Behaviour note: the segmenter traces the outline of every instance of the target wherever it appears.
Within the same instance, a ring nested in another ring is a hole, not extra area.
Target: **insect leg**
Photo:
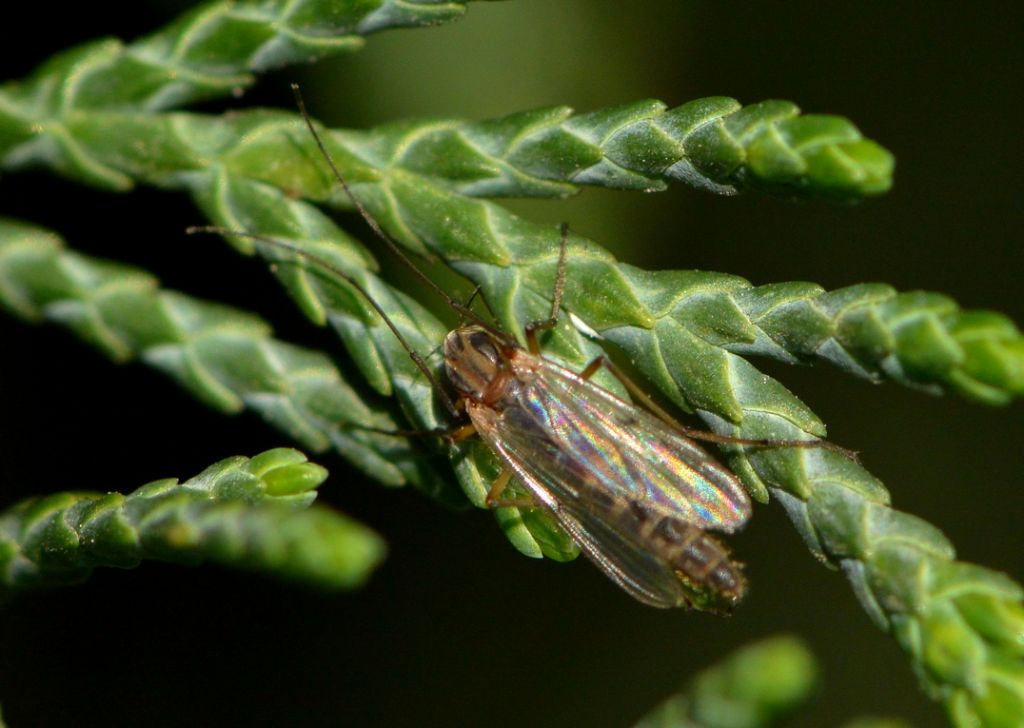
[[[556,325],[561,305],[561,300],[563,295],[566,275],[566,258],[568,234],[568,223],[562,223],[559,257],[553,294],[550,314],[547,319],[529,322],[525,327],[524,332],[529,351],[535,355],[540,355],[540,347],[537,335],[538,331],[551,329]]]
[[[462,425],[454,427],[450,429],[432,433],[441,437],[451,444],[457,444],[477,434],[476,427],[471,423],[467,423]]]
[[[476,285],[473,292],[464,305],[466,309],[472,310],[473,302],[479,297],[491,319],[496,321],[497,317],[487,301],[486,297],[481,296],[481,285]]]
[[[507,488],[512,476],[512,471],[506,467],[500,473],[492,484],[485,501],[488,508],[518,507],[521,508],[533,508],[537,506],[536,502],[531,498],[527,497],[510,499],[500,497]]]
[[[467,308],[471,308],[475,300],[480,293],[481,289],[480,285],[476,285],[473,291],[467,300],[464,305]]]
[[[685,426],[673,417],[661,407],[648,395],[620,368],[605,355],[601,355],[589,363],[579,375],[582,379],[588,379],[603,366],[624,385],[634,399],[660,419],[684,435],[692,439],[724,444],[746,445],[760,447],[785,448],[789,447],[802,448],[821,448],[835,452],[858,464],[859,460],[856,452],[824,440],[809,440],[746,438],[724,435]]]
[[[471,423],[467,423],[449,428],[441,428],[426,430],[398,430],[361,426],[353,426],[353,429],[397,437],[414,438],[430,438],[437,437],[451,444],[457,444],[475,435],[477,430]]]

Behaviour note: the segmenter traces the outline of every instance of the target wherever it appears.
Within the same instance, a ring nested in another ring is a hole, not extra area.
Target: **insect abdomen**
[[[706,609],[728,611],[740,601],[745,593],[746,583],[740,565],[730,559],[728,550],[716,539],[703,530],[685,521],[650,510],[638,501],[612,505],[612,517],[620,521],[620,527],[633,529],[649,545],[650,549],[673,568],[684,587],[691,606]]]
[[[739,565],[730,559],[727,549],[716,539],[697,527],[670,517],[662,517],[653,525],[650,537],[653,543],[658,543],[660,555],[669,562],[689,587],[699,593],[701,598],[710,598],[711,602],[727,608],[735,605],[742,597],[745,591],[745,580]]]

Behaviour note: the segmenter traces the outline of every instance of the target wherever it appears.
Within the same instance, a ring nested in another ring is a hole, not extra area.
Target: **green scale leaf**
[[[768,101],[745,106],[728,97],[708,97],[669,110],[661,101],[645,100],[576,115],[567,107],[551,107],[481,122],[442,120],[397,123],[366,132],[340,132],[342,143],[382,168],[403,169],[450,182],[460,193],[475,196],[563,196],[589,185],[646,191],[663,190],[669,181],[680,181],[723,195],[749,189],[786,196],[853,200],[886,192],[890,188],[894,164],[890,152],[863,136],[851,122],[838,116],[802,115],[796,105],[783,101]]]
[[[370,404],[344,381],[331,359],[317,351],[297,347],[272,337],[269,325],[253,314],[158,288],[155,278],[138,269],[65,251],[59,238],[46,230],[9,220],[0,220],[0,305],[29,320],[49,320],[65,326],[118,362],[138,358],[169,376],[200,401],[229,415],[249,409],[311,450],[333,449],[388,486],[412,483],[439,499],[455,504],[463,502],[447,481],[433,470],[429,457],[406,438],[391,437],[373,432],[399,429],[389,411]]]
[[[813,656],[802,642],[790,636],[778,636],[747,645],[727,656],[719,663],[704,670],[692,679],[686,689],[670,697],[643,717],[633,728],[766,728],[781,724],[809,699],[816,686],[818,667]]]
[[[311,505],[316,496],[315,488],[327,477],[326,471],[295,450],[278,448],[251,458],[235,457],[218,462],[183,484],[172,478],[150,482],[130,494],[67,492],[29,499],[0,512],[0,600],[25,589],[74,583],[87,579],[94,567],[135,568],[142,560],[157,560],[189,565],[210,561],[241,569],[269,573],[281,578],[330,589],[347,589],[361,585],[385,554],[385,545],[371,530],[333,511]]]
[[[760,290],[733,276],[655,275],[620,264],[594,244],[572,236],[565,309],[626,352],[642,372],[678,405],[696,411],[717,431],[744,437],[790,439],[823,436],[822,423],[780,384],[758,372],[739,353],[794,354],[782,346],[805,346],[808,315],[836,309],[844,315],[809,328],[819,332],[828,325],[838,334],[865,331],[869,337],[863,349],[851,346],[848,360],[870,364],[894,377],[920,377],[927,367],[893,366],[904,355],[915,362],[930,361],[917,352],[926,338],[901,336],[909,316],[934,317],[944,326],[953,312],[928,297],[888,295],[876,286],[830,295],[798,284]],[[901,642],[933,694],[953,710],[981,710],[1000,678],[995,668],[1005,650],[958,617],[959,608],[950,591],[925,588],[916,601],[904,601],[903,586],[953,563],[951,548],[938,549],[913,526],[918,519],[889,510],[887,492],[871,474],[834,453],[816,450],[743,452],[734,448],[727,460],[760,501],[773,494],[784,504],[811,548],[824,560],[843,569],[866,609]],[[329,147],[357,195],[394,238],[417,252],[427,248],[479,285],[502,324],[511,331],[546,315],[558,250],[557,231],[530,224],[492,204],[454,194],[448,187],[407,171],[374,169],[339,146],[332,136]],[[247,137],[224,133],[195,135],[204,142],[222,144],[206,169],[184,175],[163,169],[150,180],[190,189],[211,220],[222,225],[285,238],[299,244],[308,239],[320,255],[334,248],[338,264],[378,298],[420,352],[435,347],[445,329],[414,304],[358,266],[369,256],[312,207],[293,197],[309,173],[297,174],[298,162],[283,165],[288,177],[278,181],[288,194],[273,185],[273,164],[254,171],[236,139],[262,138],[250,125]],[[307,272],[302,264],[278,266],[305,311],[335,324],[363,372],[383,392],[391,385],[415,424],[430,428],[438,422],[433,396],[392,336],[354,295],[339,296],[337,283]],[[922,668],[926,653],[918,644],[933,639],[926,618],[937,609],[951,610],[961,643],[988,657],[963,681]],[[549,521],[541,527],[504,514],[506,532],[524,553],[568,558],[573,552],[551,548],[565,537]],[[546,343],[546,353],[577,369],[601,351],[565,319]],[[475,449],[471,458],[456,453],[456,472],[469,500],[481,506],[493,469]],[[1005,611],[1020,609],[1020,588],[997,573],[980,570],[985,579],[964,584],[964,595],[989,594]],[[299,155],[314,161],[316,153],[295,122],[285,136]],[[910,531],[896,539],[866,524],[882,521]],[[340,203],[323,174],[312,192]],[[202,117],[180,116],[174,123],[202,127]],[[286,129],[279,115],[271,115],[272,130]],[[791,311],[798,314],[788,328],[778,325]],[[856,518],[856,511],[877,514],[871,521]],[[767,316],[773,326],[760,330],[757,323]],[[859,307],[851,302],[858,292],[867,300]],[[239,239],[238,247],[251,251],[251,243]],[[822,309],[814,305],[819,295],[826,298]],[[279,253],[260,252],[281,263]],[[812,352],[831,351],[817,342]]]
[[[1010,320],[996,312],[964,311],[948,298],[920,292],[900,293],[883,284],[861,284],[829,292],[809,283],[781,283],[755,287],[740,278],[701,273],[681,282],[677,274],[656,278],[643,287],[649,309],[663,310],[669,301],[713,344],[736,354],[766,356],[789,362],[828,361],[851,373],[874,379],[888,378],[912,387],[955,392],[988,404],[1006,404],[1024,393],[1024,338]],[[288,193],[347,207],[348,203],[322,165],[301,121],[292,114],[253,111],[219,119],[194,115],[84,114],[67,123],[81,150],[89,150],[87,176],[99,168],[106,175],[190,190],[209,208],[217,194],[227,194],[247,180],[260,180]],[[510,237],[524,261],[532,248],[538,264],[552,266],[549,243],[514,224],[491,236],[486,247],[475,244],[473,235],[503,221],[489,218],[489,209],[458,201],[448,183],[431,185],[428,179],[400,168],[370,165],[377,157],[364,146],[349,145],[350,132],[331,133],[327,145],[348,179],[392,235],[411,248],[423,252],[421,240],[434,235],[450,260],[461,260],[464,267],[483,260],[500,266],[512,260],[502,241]],[[286,213],[270,191],[264,203],[236,211],[232,218],[244,230],[289,234],[273,217]],[[604,290],[622,275],[620,268],[577,256],[575,279],[581,288],[601,279]],[[628,302],[635,293],[622,286],[604,298],[590,302],[590,316],[609,317],[596,309],[599,302]],[[477,222],[448,228],[428,224],[435,212],[439,220],[475,217]],[[651,326],[651,313],[634,308],[627,322]],[[251,187],[241,194],[256,196],[259,188]],[[646,273],[633,269],[636,278]]]
[[[544,194],[564,193],[579,181],[650,189],[665,178],[684,178],[718,191],[746,188],[849,199],[888,187],[892,158],[842,119],[803,117],[786,101],[740,107],[727,100],[703,100],[673,114],[652,101],[571,118],[567,111],[547,111],[495,123],[497,145],[481,161],[450,159],[439,177],[402,160],[385,159],[350,131],[328,135],[328,145],[359,198],[395,239],[415,252],[436,254],[480,286],[499,319],[510,331],[546,314],[558,233],[522,221],[499,207],[458,194],[519,194],[532,184]],[[1006,401],[1020,394],[1023,346],[1014,325],[995,313],[962,314],[947,301],[868,286],[829,293],[796,284],[759,289],[732,278],[710,275],[683,296],[671,288],[672,275],[660,277],[619,264],[597,246],[574,235],[569,255],[587,288],[569,285],[566,309],[636,361],[639,370],[681,406],[693,409],[719,431],[751,437],[813,437],[825,434],[820,420],[778,383],[758,373],[741,355],[755,354],[799,361],[819,357],[865,375],[959,391],[983,401]],[[745,452],[734,447],[729,460],[757,498],[778,497],[815,553],[844,571],[865,607],[905,647],[927,688],[946,705],[957,724],[972,725],[1021,714],[1021,588],[1002,575],[954,560],[953,549],[932,526],[889,508],[887,492],[869,472],[834,453],[818,450]],[[301,159],[316,165],[316,153],[298,123],[287,124],[277,115],[215,119],[187,114],[169,117],[181,149],[153,158],[139,138],[112,133],[122,123],[137,129],[168,123],[168,117],[61,109],[57,122],[8,94],[0,97],[0,159],[7,168],[40,163],[93,183],[114,187],[139,180],[189,190],[212,220],[309,244],[338,257],[339,265],[379,297],[415,341],[435,341],[436,325],[415,304],[374,277],[369,257],[298,196],[347,206],[328,176],[303,173]],[[336,280],[328,286],[301,261],[278,267],[305,312],[338,328],[360,366],[380,391],[394,391],[416,423],[436,419],[431,393],[352,292],[340,293]],[[553,358],[578,367],[600,349],[565,319],[546,341]],[[473,449],[456,453],[456,469],[469,498],[479,504],[491,474]],[[446,157],[487,146],[467,136],[436,141]],[[268,144],[274,132],[283,132],[277,156],[245,155],[245,144]],[[445,131],[445,123],[432,122],[410,133]],[[513,182],[473,179],[475,169]],[[280,254],[257,248],[257,252],[280,263]],[[236,240],[243,253],[254,250],[250,241]],[[533,537],[535,553],[550,540]],[[31,142],[17,124],[33,128]],[[233,125],[252,124],[244,136]],[[530,133],[516,134],[521,119]],[[266,135],[255,128],[267,118]]]

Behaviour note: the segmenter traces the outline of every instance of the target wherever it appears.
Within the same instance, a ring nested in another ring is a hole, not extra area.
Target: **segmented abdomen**
[[[592,506],[607,509],[608,520],[614,522],[619,529],[635,532],[640,541],[648,543],[652,552],[669,564],[694,593],[720,607],[728,609],[738,603],[745,593],[746,583],[740,565],[730,559],[728,550],[715,538],[700,528],[679,519],[663,515],[638,501],[626,501],[609,497],[604,493],[595,490],[588,499]]]

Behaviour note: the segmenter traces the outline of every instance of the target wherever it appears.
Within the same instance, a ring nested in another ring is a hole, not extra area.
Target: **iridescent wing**
[[[561,471],[588,472],[596,482],[595,487],[615,497],[637,502],[650,510],[708,530],[731,532],[743,525],[750,515],[750,499],[734,474],[711,457],[703,448],[648,412],[616,397],[610,392],[545,359],[517,351],[512,367],[521,369],[516,395],[521,412],[512,414],[505,428],[514,431],[501,434],[513,448],[517,439],[527,433],[520,456],[529,464],[529,451],[536,433],[543,433],[557,451]],[[547,485],[556,498],[570,496],[561,479],[555,477]],[[545,463],[549,467],[559,467],[554,463]]]
[[[639,601],[657,607],[670,608],[686,603],[686,592],[671,566],[638,537],[619,528],[609,513],[599,514],[600,502],[589,505],[586,499],[591,490],[587,483],[590,476],[587,470],[578,468],[579,462],[565,457],[544,434],[534,429],[532,424],[519,422],[521,412],[515,408],[497,412],[492,409],[469,410],[479,433],[530,492],[539,505],[546,506],[589,558],[613,581]],[[554,489],[548,486],[556,482]]]
[[[729,612],[745,592],[745,583],[740,566],[728,559],[728,554],[720,544],[703,531],[668,519],[649,520],[623,510],[613,510],[602,515],[578,503],[562,504],[555,514],[557,519],[590,558],[608,577],[636,599],[652,606],[666,608],[685,606],[716,612]],[[673,534],[676,538],[665,538],[665,534]],[[661,536],[651,535],[660,530]]]
[[[691,594],[669,562],[647,544],[638,540],[635,533],[620,529],[609,519],[598,516],[595,512],[580,507],[580,502],[562,504],[554,512],[556,519],[585,553],[609,578],[637,600],[654,607],[669,608],[692,604]],[[528,476],[519,474],[525,483]]]
[[[701,601],[708,608],[728,608],[736,599],[717,600],[692,580],[687,584],[677,567],[687,545],[683,544],[665,554],[665,541],[652,537],[656,525],[678,523],[698,529],[736,530],[749,516],[749,500],[734,476],[699,447],[656,418],[558,366],[523,352],[517,352],[513,365],[522,364],[511,393],[515,403],[506,400],[500,408],[470,406],[469,413],[480,435],[514,472],[539,504],[546,506],[586,553],[609,577],[637,599],[653,606],[672,607]],[[741,575],[736,589],[743,591]]]

